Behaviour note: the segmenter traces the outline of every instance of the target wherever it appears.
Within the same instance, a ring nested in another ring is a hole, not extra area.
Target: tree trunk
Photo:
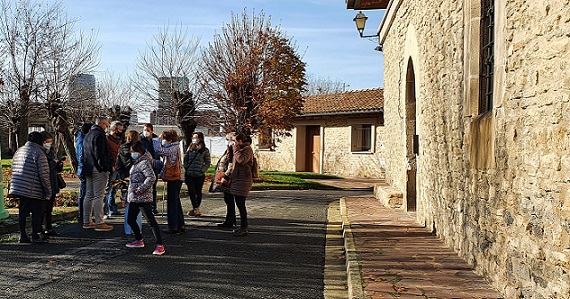
[[[57,135],[60,136],[60,140],[61,144],[63,144],[65,152],[71,164],[72,170],[75,173],[77,173],[78,163],[78,161],[75,149],[74,139],[70,131],[68,130],[63,131],[65,132],[58,132]]]
[[[22,116],[20,119],[19,126],[16,130],[16,148],[18,148],[22,146],[27,142],[28,138],[28,131],[29,123],[28,116]]]
[[[181,131],[184,136],[185,145],[187,146],[191,144],[192,142],[192,135],[195,131],[197,124],[194,120],[188,120],[190,121],[185,121],[180,124]]]

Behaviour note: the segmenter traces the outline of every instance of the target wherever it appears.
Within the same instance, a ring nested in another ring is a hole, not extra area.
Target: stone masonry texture
[[[418,221],[431,229],[508,298],[570,298],[570,41],[570,0],[517,0],[495,1],[495,74],[494,102],[491,118],[491,167],[474,167],[470,152],[480,150],[470,129],[479,115],[473,113],[473,88],[467,88],[472,72],[468,70],[478,58],[471,49],[473,40],[478,40],[478,31],[467,30],[475,12],[480,11],[480,1],[435,1],[392,1],[400,4],[383,43],[385,66],[385,134],[386,182],[405,193],[409,140],[406,136],[406,80],[409,60],[413,63],[416,106],[416,131],[419,136],[420,151],[417,157],[416,211]]]

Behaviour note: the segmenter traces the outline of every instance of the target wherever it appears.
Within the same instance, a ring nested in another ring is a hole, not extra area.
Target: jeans
[[[147,202],[143,203],[129,202],[130,212],[127,221],[135,235],[135,240],[142,240],[142,236],[141,231],[137,223],[137,218],[141,211],[151,227],[156,240],[156,244],[163,244],[160,232],[159,226],[152,212],[152,202]]]
[[[180,198],[180,192],[182,185],[183,181],[170,181],[166,182],[167,192],[167,220],[169,229],[174,230],[178,230],[185,227],[183,213]]]
[[[19,222],[19,226],[21,237],[27,237],[26,228],[26,221],[31,211],[32,219],[32,238],[35,239],[39,238],[39,235],[42,230],[42,222],[44,215],[47,202],[46,200],[41,200],[24,197],[19,197],[19,213],[18,218]]]
[[[130,235],[134,233],[133,232],[129,224],[128,225],[128,220],[130,209],[130,204],[127,203],[126,210],[125,208],[124,225],[124,231],[126,235]],[[142,230],[142,217],[141,213],[138,213],[138,215],[136,221],[140,229]]]
[[[116,192],[117,190],[112,185],[112,181],[118,179],[118,174],[115,170],[109,176],[106,187],[105,192],[104,214],[113,215],[111,214],[116,214],[118,211],[118,207],[115,200],[116,196]]]
[[[226,217],[224,222],[228,224],[235,225],[236,223],[235,203],[234,196],[228,192],[224,192],[224,200],[226,204],[227,208]]]
[[[108,180],[109,172],[99,172],[95,167],[91,176],[86,176],[86,193],[83,205],[83,213],[84,211],[83,220],[84,223],[90,223],[93,215],[94,215],[96,224],[100,224],[104,223],[103,218],[103,210],[105,191],[106,184]]]
[[[204,176],[196,177],[186,176],[185,178],[185,182],[188,188],[188,192],[191,202],[193,208],[199,208],[202,200],[202,191],[205,179],[205,174]]]
[[[86,181],[85,176],[81,175],[79,176],[80,186],[78,200],[78,218],[82,220],[79,221],[83,221],[83,204],[86,192]]]
[[[243,196],[239,196],[235,195],[234,198],[240,214],[240,227],[243,228],[247,228],[248,226],[247,212],[245,203],[246,199],[247,198]]]

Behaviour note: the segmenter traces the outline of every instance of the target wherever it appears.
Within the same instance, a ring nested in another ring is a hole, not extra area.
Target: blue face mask
[[[139,157],[139,153],[135,152],[132,152],[131,155],[132,159],[138,159]]]
[[[166,140],[162,140],[161,144],[163,145],[161,146],[167,146],[168,144]]]

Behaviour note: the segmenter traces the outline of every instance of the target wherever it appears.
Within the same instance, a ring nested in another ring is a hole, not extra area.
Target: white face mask
[[[197,139],[193,139],[192,142],[194,144],[198,144],[199,142],[199,140]]]
[[[44,143],[43,145],[45,149],[49,151],[51,149],[52,143]]]
[[[148,131],[143,131],[143,136],[149,138],[147,137],[151,136],[151,133]]]

